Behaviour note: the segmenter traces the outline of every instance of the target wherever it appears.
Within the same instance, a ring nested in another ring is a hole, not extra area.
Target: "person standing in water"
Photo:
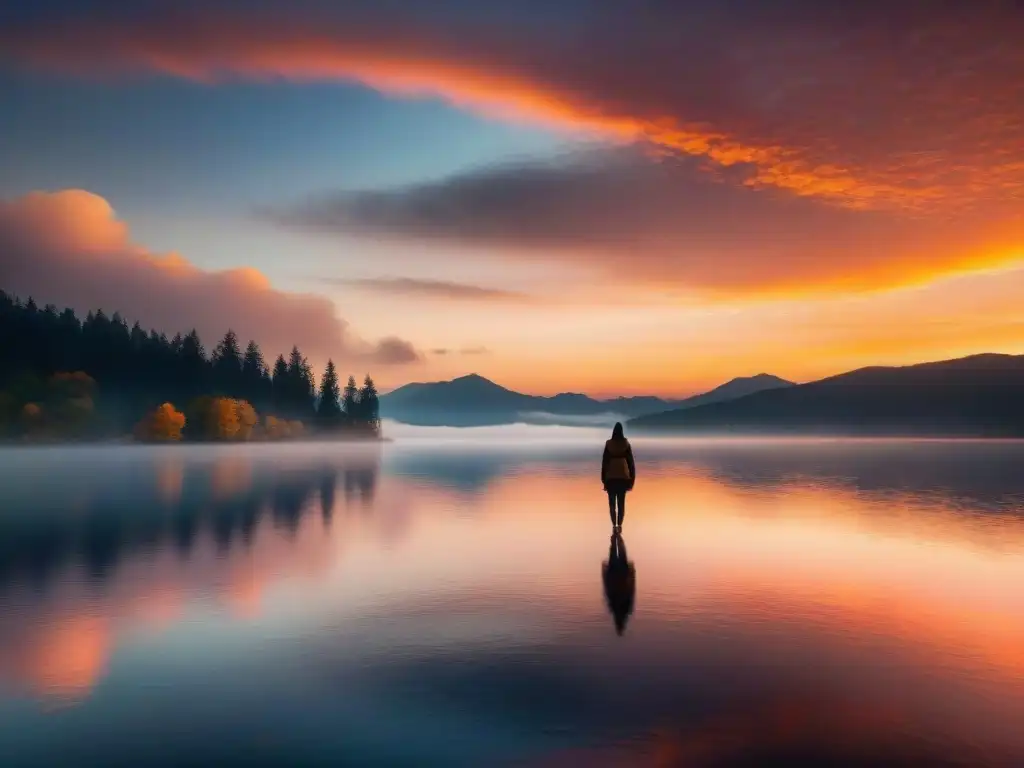
[[[630,442],[624,437],[622,423],[615,423],[611,439],[606,442],[602,459],[601,478],[604,488],[608,495],[610,515],[614,531],[621,531],[625,510],[625,494],[633,488],[635,481],[635,464]]]

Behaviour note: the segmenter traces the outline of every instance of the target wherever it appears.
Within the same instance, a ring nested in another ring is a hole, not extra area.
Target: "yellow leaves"
[[[264,430],[265,436],[269,439],[291,439],[299,437],[304,433],[304,424],[300,421],[288,420],[269,415],[264,418]]]
[[[189,437],[193,439],[228,441],[248,441],[254,437],[260,420],[259,415],[250,403],[246,400],[223,397],[209,397],[203,396],[191,402],[186,410],[190,426]]]
[[[210,412],[205,422],[210,428],[207,436],[214,439],[225,440],[246,441],[250,439],[259,420],[258,414],[249,402],[241,399],[223,398],[214,398],[210,404]]]
[[[159,441],[164,442],[181,440],[186,418],[184,414],[176,410],[171,403],[164,403],[136,425],[135,434],[137,439],[145,441]]]
[[[171,403],[165,403],[140,422],[135,431],[137,439],[149,441],[174,441],[182,439],[184,426],[188,423],[188,429],[184,436],[191,440],[206,440],[230,442],[241,442],[257,439],[293,439],[303,436],[306,426],[300,421],[284,419],[269,415],[262,419],[252,405],[245,400],[222,397],[203,396],[192,401],[186,409],[187,416],[177,411]]]
[[[222,440],[235,440],[240,430],[237,407],[238,401],[227,398],[216,398],[211,402],[209,415],[206,422],[210,429],[209,437]]]
[[[235,415],[238,425],[237,439],[244,440],[249,440],[259,420],[258,414],[250,403],[244,400],[235,400]]]

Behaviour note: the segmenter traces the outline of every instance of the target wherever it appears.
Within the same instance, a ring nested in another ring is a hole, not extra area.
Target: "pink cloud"
[[[322,296],[277,290],[260,271],[247,267],[218,271],[203,270],[176,253],[156,254],[131,241],[128,229],[103,197],[81,190],[67,190],[53,193],[35,192],[13,200],[0,200],[0,287],[11,293],[83,312],[95,309],[120,312],[126,318],[171,334],[195,328],[210,348],[229,326],[243,339],[256,339],[268,357],[288,350],[296,343],[311,359],[362,360],[383,365],[408,363],[421,357],[409,342],[391,338],[372,343],[354,336],[329,299]]]

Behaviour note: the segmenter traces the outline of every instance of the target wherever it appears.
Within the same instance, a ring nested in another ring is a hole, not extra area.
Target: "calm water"
[[[0,450],[0,765],[246,765],[767,765],[817,757],[831,765],[1024,765],[1024,444],[913,442],[634,442],[639,478],[625,518],[626,565],[617,561],[605,591],[610,525],[598,478],[602,432],[544,429],[491,433],[415,431],[382,448],[324,445]]]

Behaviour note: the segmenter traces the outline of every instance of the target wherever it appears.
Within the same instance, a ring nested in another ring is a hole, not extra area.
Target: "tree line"
[[[275,420],[267,425],[290,423],[324,431],[351,429],[379,432],[379,400],[372,378],[367,374],[360,388],[351,375],[342,389],[334,362],[329,361],[317,388],[309,363],[297,346],[268,366],[259,345],[251,340],[243,349],[236,333],[229,329],[209,354],[195,329],[171,338],[154,330],[144,330],[137,321],[131,327],[117,311],[109,316],[101,309],[90,311],[82,321],[71,308],[39,307],[31,297],[24,302],[0,290],[0,422],[29,421],[73,400],[79,411],[94,410],[97,422],[123,433],[166,405],[184,406],[186,414],[204,404],[208,412],[213,401],[229,401]],[[253,419],[246,411],[240,417],[242,422]]]

